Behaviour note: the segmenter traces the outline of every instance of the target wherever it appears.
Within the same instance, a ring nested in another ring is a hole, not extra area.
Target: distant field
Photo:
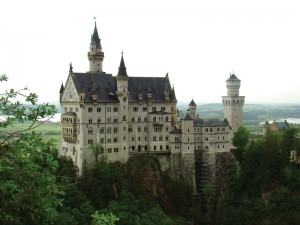
[[[37,133],[41,134],[43,138],[45,141],[49,141],[52,139],[53,139],[57,147],[59,146],[60,136],[61,129],[60,124],[61,123],[45,123],[32,130],[26,132],[29,132],[34,131]],[[28,122],[24,123],[15,123],[13,127],[9,127],[5,129],[8,132],[15,132],[25,130],[29,127],[31,123],[26,123]]]

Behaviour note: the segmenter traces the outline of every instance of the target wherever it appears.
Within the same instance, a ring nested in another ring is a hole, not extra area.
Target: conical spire
[[[99,36],[98,33],[96,24],[96,20],[95,22],[95,26],[93,34],[91,38],[91,45],[95,45],[96,43],[96,48],[98,49],[102,49]]]
[[[125,65],[123,57],[123,53],[122,51],[122,55],[120,64],[118,74],[118,76],[123,77],[127,77],[127,74]]]
[[[59,93],[61,93],[59,94],[63,93],[64,89],[64,86],[62,82]]]

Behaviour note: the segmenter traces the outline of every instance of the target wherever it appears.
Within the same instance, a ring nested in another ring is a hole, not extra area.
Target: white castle
[[[244,97],[239,96],[240,81],[233,73],[227,81],[227,96],[223,96],[224,112],[224,120],[213,119],[209,120],[203,120],[197,114],[197,107],[193,99],[189,105],[186,112],[181,112],[176,108],[177,101],[174,88],[170,83],[169,76],[157,77],[132,77],[127,74],[123,54],[121,60],[117,76],[103,72],[102,65],[104,57],[96,24],[91,38],[90,49],[88,53],[89,71],[85,73],[73,72],[72,64],[65,85],[61,84],[60,93],[60,102],[63,112],[61,118],[62,128],[59,155],[71,158],[81,174],[84,161],[89,165],[96,163],[93,154],[89,149],[89,145],[93,143],[101,143],[108,162],[117,162],[126,163],[129,157],[138,154],[150,154],[158,158],[162,169],[175,178],[181,175],[187,180],[194,184],[195,192],[199,190],[201,172],[197,165],[206,164],[213,170],[216,153],[230,152],[232,135],[242,123],[242,108],[244,101]]]

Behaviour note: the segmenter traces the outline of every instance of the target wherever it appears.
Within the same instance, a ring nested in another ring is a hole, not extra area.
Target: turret
[[[234,132],[236,132],[238,128],[238,127],[242,126],[243,108],[245,97],[239,95],[239,90],[241,83],[241,82],[237,77],[235,74],[230,74],[230,76],[226,81],[227,92],[227,96],[223,96],[222,98],[222,102],[224,107],[224,118],[228,119],[229,124]]]
[[[88,53],[88,58],[90,63],[89,70],[91,72],[102,72],[102,64],[104,56],[104,54],[102,51],[100,40],[97,29],[96,23],[95,21],[95,26],[93,34],[91,37],[90,47],[90,51]]]
[[[189,108],[189,112],[194,116],[196,116],[196,110],[197,106],[193,99],[192,99],[189,105],[188,104]]]
[[[235,74],[230,74],[230,75],[229,79],[226,80],[227,94],[227,96],[239,96],[240,81],[236,76]]]
[[[128,90],[128,77],[125,65],[123,56],[123,52],[122,51],[122,55],[119,68],[118,71],[118,73],[116,77],[117,81],[117,92],[120,93],[127,92]]]

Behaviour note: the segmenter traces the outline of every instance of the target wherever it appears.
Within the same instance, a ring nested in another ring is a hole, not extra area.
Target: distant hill
[[[300,118],[300,105],[283,105],[277,104],[279,105],[271,104],[245,104],[244,108],[243,117],[244,120],[264,121],[267,120],[275,120],[287,118]],[[197,103],[197,112],[201,118],[216,118],[223,119],[224,115],[223,109],[223,105],[220,103],[213,103],[205,104]],[[177,108],[182,111],[187,111],[189,102],[177,102]],[[58,101],[49,103],[55,105],[58,113],[61,113],[61,107]]]

